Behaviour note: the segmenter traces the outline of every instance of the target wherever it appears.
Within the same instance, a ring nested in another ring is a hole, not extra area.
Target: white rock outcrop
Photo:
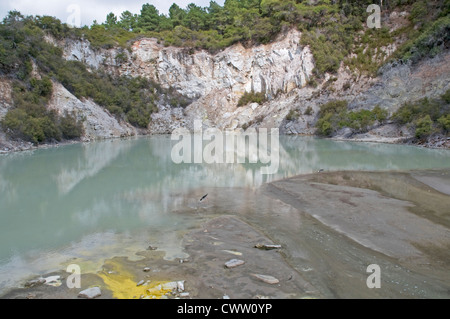
[[[79,120],[83,120],[84,132],[85,130],[84,140],[106,139],[107,138],[133,136],[137,134],[136,129],[129,124],[124,122],[120,122],[102,107],[90,100],[80,100],[72,94],[59,83],[57,82],[53,82],[53,92],[49,104],[49,108],[56,110],[61,116],[66,112],[76,115]]]
[[[121,74],[132,76],[141,76],[149,78],[166,88],[174,88],[183,95],[190,98],[199,98],[217,90],[228,89],[236,95],[241,95],[245,92],[262,92],[269,96],[273,96],[280,92],[287,93],[293,89],[305,86],[311,75],[314,67],[312,55],[308,47],[304,47],[300,44],[301,32],[293,30],[281,36],[275,42],[250,48],[246,48],[239,44],[234,45],[216,54],[211,54],[204,50],[192,52],[186,48],[166,47],[153,38],[144,38],[134,42],[131,48],[131,52],[121,49],[93,50],[87,40],[81,41],[68,40],[62,45],[65,59],[80,61],[95,69],[105,66],[110,72],[117,71]],[[127,61],[121,63],[115,58],[119,55],[126,55]]]
[[[300,43],[300,31],[291,31],[273,43],[245,49],[241,44],[234,45],[217,54],[213,55],[205,51],[198,51],[191,54],[186,49],[161,46],[156,39],[143,39],[135,42],[132,47],[132,63],[122,66],[121,73],[132,75],[140,75],[152,78],[163,86],[175,88],[179,93],[191,98],[197,98],[207,95],[213,91],[227,89],[237,95],[241,95],[245,92],[262,92],[269,96],[273,96],[280,92],[286,93],[296,88],[305,86],[311,74],[314,67],[312,55],[308,47],[302,47]]]
[[[67,40],[59,45],[63,47],[64,57],[69,60],[77,60],[87,64],[91,69],[104,68],[110,73],[131,76],[140,76],[148,78],[158,83],[165,88],[172,88],[184,96],[196,100],[185,110],[159,105],[159,112],[152,115],[152,120],[149,127],[149,133],[169,133],[179,126],[191,128],[194,119],[201,119],[206,126],[222,129],[234,129],[255,124],[270,127],[278,127],[290,109],[293,97],[279,99],[280,93],[285,95],[305,87],[311,77],[314,66],[313,57],[309,48],[300,45],[301,33],[295,30],[291,30],[270,44],[247,48],[238,43],[216,54],[212,54],[203,50],[193,52],[184,48],[166,47],[153,38],[144,38],[134,42],[130,51],[121,49],[93,50],[87,40],[79,41]],[[265,94],[269,102],[263,105],[253,104],[238,108],[236,103],[244,93],[251,91]],[[310,89],[295,96],[309,97]],[[124,61],[116,56],[127,57]]]

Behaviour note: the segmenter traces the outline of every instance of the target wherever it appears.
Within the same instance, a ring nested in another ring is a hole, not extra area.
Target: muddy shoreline
[[[450,170],[437,170],[394,172],[327,172],[298,176],[273,182],[256,189],[210,189],[207,203],[195,209],[188,208],[170,213],[197,216],[201,221],[199,227],[185,232],[180,243],[186,258],[166,260],[164,251],[154,247],[136,253],[137,259],[118,256],[105,260],[103,266],[96,271],[81,274],[81,288],[69,289],[65,283],[70,274],[63,270],[48,275],[60,275],[62,284],[57,287],[42,284],[29,288],[17,287],[0,298],[30,298],[34,299],[77,298],[81,290],[94,286],[100,287],[102,292],[100,299],[119,298],[139,299],[166,298],[206,299],[229,298],[250,299],[265,298],[288,299],[311,298],[339,299],[354,298],[406,298],[445,299],[450,298],[450,200]],[[366,283],[368,276],[367,267],[372,264],[380,265],[381,273],[381,288],[369,289]],[[180,281],[184,282],[183,291],[161,290],[164,285]],[[234,258],[245,263],[229,269],[224,265]],[[280,249],[267,250],[254,247],[258,245],[281,245]]]

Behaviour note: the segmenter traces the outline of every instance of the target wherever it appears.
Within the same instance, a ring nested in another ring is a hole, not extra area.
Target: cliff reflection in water
[[[280,136],[278,173],[271,175],[260,175],[261,164],[174,164],[171,158],[171,150],[176,141],[171,141],[170,136],[157,136],[145,138],[107,141],[86,144],[81,144],[17,154],[0,156],[0,265],[13,256],[35,250],[56,249],[82,240],[85,236],[109,231],[121,233],[142,229],[158,232],[183,227],[187,222],[186,217],[171,212],[197,208],[199,198],[213,188],[240,188],[251,190],[267,182],[300,174],[316,172],[320,169],[329,170],[385,170],[439,168],[450,167],[450,152],[395,145],[341,142],[305,137]]]

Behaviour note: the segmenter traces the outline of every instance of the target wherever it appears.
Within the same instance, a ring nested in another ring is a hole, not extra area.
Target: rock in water
[[[184,279],[183,281],[178,281],[177,284],[177,289],[179,293],[184,292],[185,288],[184,281],[185,283]]]
[[[31,280],[26,283],[25,282],[25,287],[27,288],[31,288],[46,283],[46,280],[43,278],[38,278],[40,279]]]
[[[97,297],[101,296],[101,291],[99,287],[93,287],[82,291],[78,294],[78,297],[82,298],[93,299]]]
[[[60,276],[49,276],[51,277],[44,278],[46,286],[47,285],[57,287],[61,286],[62,283],[60,279]]]
[[[280,249],[282,248],[281,245],[268,245],[262,244],[258,244],[254,246],[256,247],[254,248],[257,248],[263,250],[269,250]]]
[[[225,263],[225,267],[228,268],[233,268],[244,264],[245,262],[243,260],[233,259]]]
[[[256,274],[252,274],[252,276],[266,283],[271,284],[278,284],[279,282],[280,281],[276,278],[272,276],[266,275]]]

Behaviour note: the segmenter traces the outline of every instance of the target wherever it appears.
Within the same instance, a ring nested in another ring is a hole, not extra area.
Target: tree
[[[192,3],[188,5],[187,10],[187,14],[184,19],[183,21],[183,25],[188,28],[195,31],[204,30],[207,28],[207,13],[205,9]]]
[[[12,25],[16,23],[24,20],[24,16],[18,11],[16,10],[12,10],[14,11],[9,11],[7,16],[4,18],[3,23],[3,24],[8,25]]]
[[[120,17],[119,26],[126,30],[127,31],[132,31],[136,28],[138,21],[138,17],[136,14],[132,14],[131,12],[127,10],[122,13]]]
[[[159,12],[154,5],[146,4],[144,4],[141,9],[141,13],[138,19],[138,27],[145,31],[157,31],[159,30],[160,18]]]
[[[421,139],[422,139],[430,135],[433,131],[433,122],[431,119],[430,115],[426,115],[415,122],[416,128],[415,134],[416,138]]]
[[[261,6],[262,0],[242,0],[241,3],[244,8],[249,9],[259,9],[257,10],[261,11]]]
[[[108,14],[106,18],[105,27],[110,30],[116,27],[117,25],[117,16],[113,13],[112,12]]]
[[[182,9],[175,3],[173,3],[169,10],[169,17],[171,20],[174,28],[175,27],[181,25],[182,25],[184,19],[186,15],[186,11]]]
[[[49,16],[36,16],[36,25],[40,27],[42,29],[47,30],[54,36],[59,38],[64,36],[64,31],[66,31],[61,22],[59,19]]]
[[[207,24],[212,28],[213,28],[218,31],[221,35],[223,35],[227,22],[227,18],[225,14],[224,13],[224,8],[218,4],[214,1],[210,1],[210,5],[207,9],[208,15],[208,19]]]
[[[163,14],[160,15],[159,27],[159,31],[170,30],[172,30],[174,26],[172,21],[170,18]]]

